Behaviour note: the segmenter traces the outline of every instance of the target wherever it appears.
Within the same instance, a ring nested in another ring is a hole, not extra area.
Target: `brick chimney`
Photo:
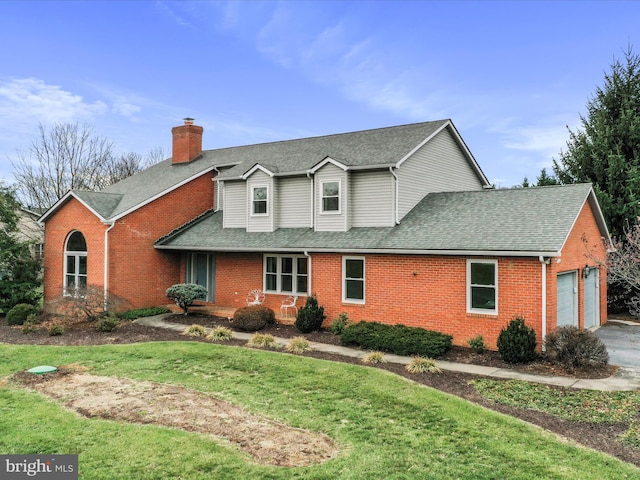
[[[202,150],[202,141],[203,127],[197,126],[193,124],[193,118],[184,118],[184,125],[172,128],[172,137],[173,141],[172,148],[172,164],[176,164],[187,163],[193,160],[201,154]]]

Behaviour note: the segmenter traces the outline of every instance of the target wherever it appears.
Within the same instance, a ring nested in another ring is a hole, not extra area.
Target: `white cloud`
[[[106,104],[100,100],[89,104],[80,96],[64,90],[59,86],[46,84],[43,80],[32,78],[25,78],[0,82],[0,118],[2,123],[11,122],[21,124],[27,121],[31,122],[35,120],[42,123],[49,123],[75,121],[79,119],[86,119],[106,113],[108,109]]]

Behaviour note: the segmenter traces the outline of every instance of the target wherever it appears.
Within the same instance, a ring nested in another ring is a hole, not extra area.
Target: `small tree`
[[[303,333],[309,333],[320,329],[325,318],[324,307],[319,306],[316,297],[313,295],[308,297],[305,306],[300,309],[297,315],[295,325],[298,330]]]
[[[184,315],[188,315],[188,308],[193,304],[196,299],[201,299],[206,298],[207,294],[206,288],[197,284],[177,284],[168,288],[166,292],[167,297],[174,301],[179,307],[183,309]]]

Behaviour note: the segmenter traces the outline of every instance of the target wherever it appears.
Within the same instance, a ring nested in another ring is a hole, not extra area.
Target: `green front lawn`
[[[22,454],[45,453],[78,453],[81,479],[245,479],[303,479],[539,479],[640,478],[640,470],[606,455],[570,445],[535,427],[434,390],[420,386],[381,370],[271,352],[193,342],[166,342],[146,344],[68,347],[0,345],[0,377],[38,365],[80,364],[90,368],[90,373],[176,384],[211,393],[217,397],[289,425],[326,433],[341,446],[341,456],[323,464],[298,469],[258,465],[237,449],[203,435],[149,425],[137,425],[83,418],[41,395],[5,382],[0,383],[0,452]]]

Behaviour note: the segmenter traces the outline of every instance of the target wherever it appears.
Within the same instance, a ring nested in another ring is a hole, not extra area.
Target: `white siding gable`
[[[383,171],[351,172],[351,207],[350,218],[352,227],[386,227],[395,225],[394,210],[394,178],[388,170]]]
[[[246,228],[247,224],[247,204],[246,181],[230,182],[224,182],[223,194],[224,198],[223,202],[224,206],[223,225],[224,228]]]
[[[330,162],[318,169],[314,176],[315,180],[315,229],[318,231],[346,231],[350,229],[349,216],[349,194],[348,173]],[[323,185],[326,183],[332,183],[336,181],[339,185],[339,207],[338,211],[323,212]]]
[[[247,217],[247,231],[258,232],[269,232],[274,231],[275,221],[274,201],[275,187],[275,183],[272,177],[260,170],[256,170],[247,180],[246,186],[247,200],[247,209],[245,213]],[[266,188],[267,195],[266,202],[266,213],[254,213],[254,192],[258,189],[263,189]]]
[[[454,191],[481,190],[484,186],[458,144],[448,129],[443,129],[402,163],[397,171],[399,195],[398,208],[400,220],[428,193]]]

